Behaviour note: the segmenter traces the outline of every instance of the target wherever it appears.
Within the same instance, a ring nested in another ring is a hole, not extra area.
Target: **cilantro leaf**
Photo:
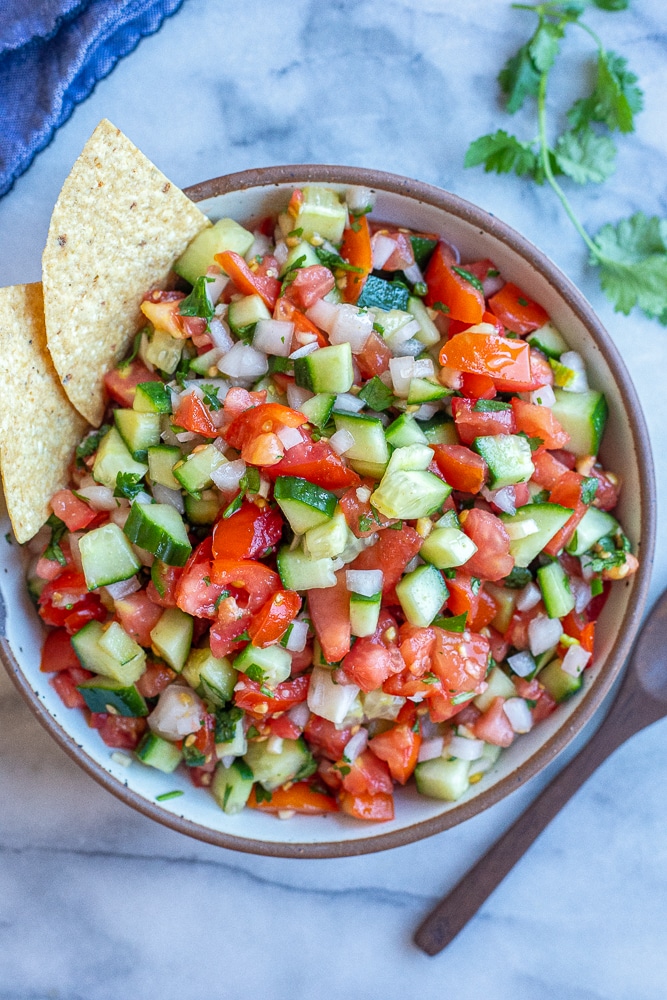
[[[137,357],[141,343],[143,332],[139,331],[135,336],[133,340],[132,349],[129,355],[118,364],[118,370],[125,370]]]
[[[344,260],[339,254],[329,251],[322,247],[316,247],[315,250],[316,255],[322,264],[331,270],[340,270],[364,274],[364,269],[353,265]]]
[[[135,473],[118,472],[115,486],[113,496],[127,499],[131,501],[139,494],[143,492],[144,488],[142,475]]]
[[[199,317],[209,320],[214,316],[214,308],[211,303],[206,292],[206,284],[213,281],[213,279],[204,275],[197,279],[190,294],[179,303],[179,311],[182,316]]]
[[[255,791],[255,795],[257,803],[265,802],[270,803],[272,799],[272,794],[269,790],[268,792],[261,784],[257,783],[254,786]]]
[[[234,739],[237,723],[243,716],[243,710],[236,706],[234,706],[229,709],[218,708],[215,712],[215,743],[227,743]]]
[[[396,398],[390,388],[377,376],[373,376],[359,392],[359,398],[363,399],[372,410],[379,412],[386,410],[394,404]]]
[[[204,401],[209,408],[214,411],[217,411],[221,409],[223,404],[218,397],[219,389],[218,387],[211,385],[202,385],[201,389],[204,395]]]
[[[637,85],[637,76],[627,69],[627,60],[613,52],[601,50],[598,55],[596,86],[588,97],[576,101],[568,113],[568,120],[574,130],[585,128],[592,122],[604,123],[611,131],[631,132],[634,130],[634,115],[643,109],[643,93]]]
[[[480,293],[484,294],[482,283],[473,273],[465,269],[452,264],[450,269],[473,286]]]
[[[615,172],[616,147],[612,139],[607,136],[596,134],[589,127],[578,131],[568,130],[559,137],[554,152],[555,159],[561,171],[578,184],[595,183],[602,183]]]
[[[510,57],[498,76],[498,81],[507,98],[507,111],[512,115],[521,108],[528,97],[538,97],[541,74],[534,62],[530,50],[532,41],[523,45],[514,56]]]
[[[67,528],[64,522],[58,518],[55,514],[51,514],[45,524],[51,529],[51,539],[44,553],[44,558],[56,561],[62,566],[66,566],[66,559],[62,551],[60,544],[63,535],[67,532]]]
[[[594,5],[600,9],[610,12],[615,12],[627,9],[629,5],[629,0],[593,0]]]
[[[559,53],[560,44],[563,34],[563,27],[559,24],[548,21],[542,21],[528,45],[530,57],[534,65],[540,73],[546,73],[551,69]]]
[[[93,454],[98,450],[101,440],[111,429],[110,425],[104,424],[97,431],[93,431],[85,437],[77,447],[75,453],[76,463],[77,467],[81,467],[85,464],[83,459]]]
[[[614,225],[608,223],[595,236],[593,262],[600,265],[602,286],[618,311],[628,315],[634,306],[639,306],[648,316],[657,317],[662,323],[667,324],[667,221],[638,212]]]
[[[589,505],[593,502],[598,488],[598,479],[594,476],[589,477],[585,477],[581,485],[581,498],[583,503]]]
[[[529,175],[534,177],[537,173],[538,159],[532,148],[531,144],[522,142],[517,138],[503,130],[499,130],[494,133],[483,136],[472,142],[468,148],[464,162],[465,167],[484,165],[485,172],[508,173],[513,172],[519,176]]]

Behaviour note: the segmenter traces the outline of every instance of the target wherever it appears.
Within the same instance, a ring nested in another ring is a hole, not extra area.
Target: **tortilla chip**
[[[0,288],[0,466],[8,512],[17,540],[22,543],[31,538],[45,522],[51,513],[49,502],[55,492],[67,485],[69,467],[75,448],[87,428],[85,420],[77,413],[64,392],[47,349],[41,283]]]
[[[69,399],[90,423],[99,427],[105,410],[104,375],[125,355],[138,328],[145,323],[139,308],[143,296],[150,288],[166,286],[173,261],[180,256],[192,239],[211,223],[191,201],[176,187],[110,122],[103,119],[89,139],[64,184],[52,216],[42,261],[46,326],[49,351]]]

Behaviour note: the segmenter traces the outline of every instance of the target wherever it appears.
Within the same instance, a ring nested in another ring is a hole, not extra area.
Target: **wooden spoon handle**
[[[506,832],[486,853],[424,920],[415,933],[414,942],[429,955],[435,955],[447,946],[471,918],[570,798],[604,760],[631,732],[621,732],[618,726],[618,698],[610,713],[589,742],[541,793]]]

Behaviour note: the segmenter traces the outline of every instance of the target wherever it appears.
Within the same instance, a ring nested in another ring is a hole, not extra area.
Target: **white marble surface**
[[[667,869],[666,722],[658,723],[618,752],[575,798],[445,954],[429,960],[411,944],[411,932],[436,897],[447,890],[531,799],[550,773],[469,823],[423,842],[377,855],[332,861],[287,861],[234,854],[190,840],[152,823],[115,800],[74,765],[46,735],[3,674],[0,678],[0,1000],[107,1000],[147,994],[165,1000],[344,997],[454,996],[468,1000],[662,1000],[667,994]],[[503,0],[353,0],[256,2],[186,0],[182,10],[101,83],[0,205],[0,285],[36,279],[51,207],[72,162],[98,120],[107,115],[179,185],[242,168],[282,162],[337,162],[382,168],[433,182],[480,203],[535,240],[588,295],[623,353],[645,407],[656,455],[659,495],[667,487],[665,370],[667,331],[639,318],[614,315],[585,265],[585,250],[547,191],[461,167],[467,142],[500,123],[494,73],[525,36],[527,18]],[[663,0],[632,0],[630,13],[590,15],[610,42],[640,71],[647,96],[636,136],[621,140],[617,175],[600,190],[573,191],[573,201],[590,230],[638,209],[665,216],[667,49],[667,10]],[[667,584],[665,529],[658,541],[652,597]],[[576,85],[583,35],[561,82]],[[518,115],[517,130],[533,128]]]

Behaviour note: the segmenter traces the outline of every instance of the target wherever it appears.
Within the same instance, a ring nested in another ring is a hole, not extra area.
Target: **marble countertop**
[[[446,952],[429,960],[411,942],[412,931],[433,902],[453,884],[532,798],[563,760],[507,800],[461,826],[425,841],[376,855],[328,861],[289,861],[236,854],[191,840],[151,822],[119,802],[74,765],[39,726],[4,674],[0,675],[0,1000],[107,1000],[142,995],[178,1000],[208,997],[339,1000],[357,995],[402,1000],[407,995],[487,1000],[663,1000],[667,993],[667,797],[664,792],[667,722],[658,723],[616,753],[584,787]],[[187,0],[181,10],[102,81],[0,204],[0,285],[40,279],[40,256],[53,204],[70,166],[100,118],[109,117],[175,182],[183,186],[220,173],[281,162],[336,162],[381,168],[435,183],[483,205],[539,244],[589,297],[621,351],[643,401],[655,451],[659,496],[667,485],[667,461],[661,433],[667,422],[667,330],[640,317],[614,315],[586,262],[585,249],[548,190],[462,168],[464,152],[470,140],[509,121],[499,114],[495,73],[526,36],[528,17],[503,0],[411,0],[255,1]],[[589,15],[608,41],[641,75],[647,102],[635,136],[621,139],[617,173],[603,188],[572,192],[573,203],[590,231],[637,210],[666,216],[667,137],[663,105],[667,84],[667,10],[663,0],[634,0],[628,13]],[[571,48],[559,85],[578,89],[584,35]],[[667,534],[659,533],[651,598],[667,584]],[[517,130],[533,128],[519,114]]]

